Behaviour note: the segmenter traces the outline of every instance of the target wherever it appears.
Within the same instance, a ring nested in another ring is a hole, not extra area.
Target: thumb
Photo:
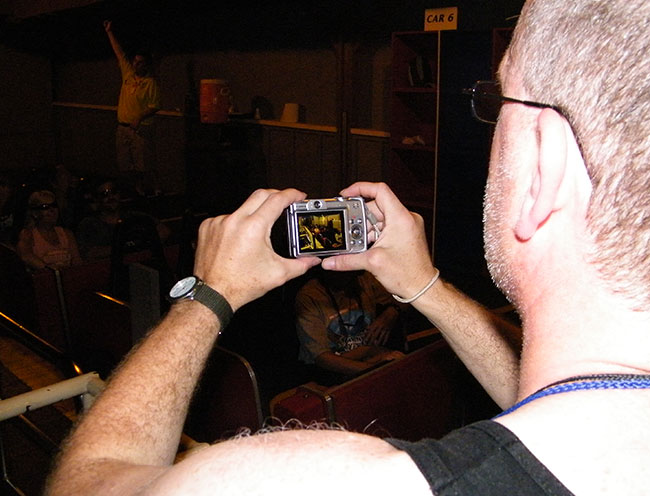
[[[324,270],[341,271],[346,271],[365,270],[365,254],[351,254],[349,255],[336,255],[324,259],[321,264]]]

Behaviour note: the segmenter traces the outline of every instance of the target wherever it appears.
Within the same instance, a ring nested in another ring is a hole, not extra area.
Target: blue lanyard
[[[598,374],[600,375],[580,376],[574,377],[559,381],[543,388],[522,400],[493,418],[495,419],[513,412],[524,405],[542,397],[567,392],[582,390],[605,389],[650,389],[650,375],[632,374]]]

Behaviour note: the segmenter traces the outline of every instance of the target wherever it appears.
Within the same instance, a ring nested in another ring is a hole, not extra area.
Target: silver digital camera
[[[328,199],[309,199],[293,203],[287,209],[287,222],[289,249],[290,257],[313,256],[319,256],[323,257],[347,253],[358,253],[367,250],[367,213],[364,200],[360,197],[337,197]]]

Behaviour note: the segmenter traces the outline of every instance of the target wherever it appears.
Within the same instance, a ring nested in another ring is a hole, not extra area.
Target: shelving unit
[[[438,158],[439,93],[440,79],[440,33],[436,31],[414,31],[410,32],[397,32],[392,35],[392,57],[391,129],[390,153],[388,181],[391,187],[406,206],[422,214],[427,222],[427,234],[432,247],[435,228],[436,187]]]

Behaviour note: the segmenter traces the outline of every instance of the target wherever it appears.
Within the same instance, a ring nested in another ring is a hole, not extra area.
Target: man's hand
[[[103,23],[104,28],[107,33],[111,32],[112,28],[112,22],[109,20],[105,20]]]
[[[311,267],[321,262],[317,257],[306,257],[295,259],[287,259],[275,254],[271,244],[270,235],[273,224],[290,203],[306,198],[305,194],[294,189],[280,190],[256,190],[238,210],[231,214],[205,220],[199,229],[194,273],[223,295],[235,311],[243,305],[261,296],[270,290],[304,273]]]
[[[426,239],[422,217],[415,213],[408,211],[385,183],[358,182],[340,192],[342,196],[361,196],[373,200],[366,204],[377,219],[381,234],[370,249],[364,253],[331,257],[323,261],[323,268],[330,270],[366,270],[372,273],[389,292],[407,298],[417,293],[429,282],[435,273]]]
[[[386,344],[392,330],[396,323],[399,316],[398,310],[393,305],[387,308],[379,315],[376,318],[366,329],[364,335],[364,343],[368,345],[377,346],[382,346]]]

